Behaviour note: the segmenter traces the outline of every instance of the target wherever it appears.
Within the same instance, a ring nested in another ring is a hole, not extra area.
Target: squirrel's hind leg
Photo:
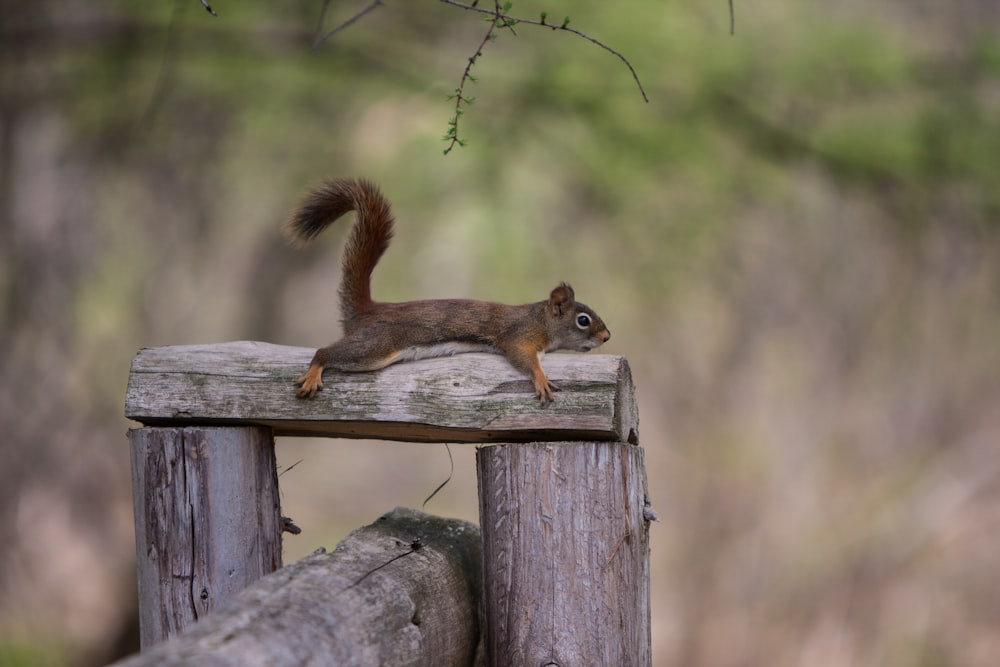
[[[311,398],[319,391],[323,389],[322,374],[325,369],[330,368],[344,372],[363,372],[381,369],[400,359],[400,352],[387,347],[371,337],[347,336],[326,347],[317,350],[306,373],[296,380],[297,394],[300,398]]]

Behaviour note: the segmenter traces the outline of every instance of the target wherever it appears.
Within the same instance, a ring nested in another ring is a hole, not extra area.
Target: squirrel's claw
[[[317,391],[323,390],[322,375],[323,368],[312,364],[307,372],[293,383],[298,388],[296,393],[299,398],[313,398]]]
[[[546,378],[536,382],[535,387],[536,395],[539,399],[542,406],[546,405],[546,403],[552,401],[554,397],[553,393],[560,390],[560,388]]]

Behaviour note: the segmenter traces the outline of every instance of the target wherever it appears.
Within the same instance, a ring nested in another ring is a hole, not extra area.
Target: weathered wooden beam
[[[315,553],[259,580],[181,635],[132,658],[116,663],[116,667],[241,667],[252,664],[273,667],[344,665],[348,666],[409,665],[459,666],[482,665],[480,607],[481,547],[479,529],[473,524],[397,508],[371,524],[352,532],[330,553]]]
[[[251,583],[281,566],[280,512],[273,437],[268,428],[252,426],[229,428],[193,427],[136,428],[129,432],[135,521],[141,645],[143,650],[173,635],[200,618]]]
[[[515,443],[481,447],[477,453],[481,528],[483,537],[484,597],[487,655],[491,666],[528,665],[623,665],[643,667],[651,664],[649,601],[649,558],[646,483],[642,449],[631,444],[610,442],[576,443]]]
[[[624,358],[610,355],[551,354],[541,361],[549,377],[562,388],[553,402],[543,407],[535,398],[529,381],[499,355],[473,354],[403,363],[372,373],[325,373],[326,389],[311,400],[297,399],[292,382],[306,370],[314,350],[251,342],[210,345],[177,346],[141,349],[133,360],[126,398],[126,416],[148,425],[219,424],[258,424],[272,428],[276,435],[313,435],[417,441],[477,442],[592,439],[637,442],[637,413],[630,369]]]

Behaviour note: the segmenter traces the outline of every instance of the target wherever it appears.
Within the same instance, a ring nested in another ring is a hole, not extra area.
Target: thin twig
[[[501,12],[498,1],[493,12],[479,9],[473,6],[470,8],[495,16],[490,22],[490,26],[474,53],[469,59],[461,77],[459,85],[454,91],[455,107],[455,112],[449,123],[449,128],[444,138],[449,143],[443,152],[446,156],[456,145],[464,146],[463,140],[459,137],[458,130],[459,121],[463,113],[462,107],[473,103],[475,98],[467,97],[465,93],[465,85],[470,80],[475,82],[475,78],[471,74],[471,70],[477,59],[482,55],[482,51],[488,41],[494,38],[494,33]]]
[[[323,43],[342,30],[350,26],[378,7],[384,5],[383,0],[373,0],[370,4],[356,14],[335,27],[324,35],[315,38],[311,48],[314,50],[318,49]],[[329,4],[329,0],[324,3],[320,18],[320,24],[317,29],[317,35],[319,32]]]
[[[730,34],[733,35],[735,34],[735,23],[734,2],[733,0],[729,0],[730,25]]]
[[[454,471],[454,461],[450,450],[450,446],[446,443],[445,444],[450,462],[450,471],[448,477],[424,500],[422,506],[422,510],[430,500],[449,482],[453,475]]]
[[[206,10],[212,15],[216,17],[219,15],[216,12],[206,0],[201,0],[201,3]]]
[[[416,552],[423,548],[424,546],[420,538],[418,537],[410,541],[409,550],[393,557],[367,572],[341,592],[351,589],[359,584],[370,575],[386,567],[397,560]]]
[[[322,30],[325,22],[326,16],[331,0],[324,0],[324,1],[317,23],[315,33],[317,37],[314,37],[314,44]]]
[[[503,16],[504,9],[501,7],[500,0],[495,0],[494,5],[494,10],[492,13],[496,20]],[[504,25],[498,26],[508,28],[513,36],[517,37],[517,32],[514,27],[515,21],[508,20],[504,22]],[[509,2],[505,5],[508,9],[510,6]],[[473,6],[476,6],[477,2],[473,2]]]
[[[637,85],[644,100],[648,103],[649,99],[636,71],[627,58],[618,51],[598,40],[574,28],[568,27],[568,21],[561,24],[557,24],[546,22],[544,17],[540,20],[526,19],[508,15],[499,9],[499,6],[493,10],[482,9],[472,4],[468,4],[455,0],[441,0],[441,2],[468,10],[494,16],[494,27],[501,19],[505,25],[523,23],[571,33],[585,39],[614,55],[622,61],[631,73]]]

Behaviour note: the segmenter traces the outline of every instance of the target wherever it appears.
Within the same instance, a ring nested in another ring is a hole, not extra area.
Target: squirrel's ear
[[[562,315],[570,309],[575,300],[575,294],[573,288],[566,283],[561,283],[550,293],[549,304],[553,314],[558,317]]]

